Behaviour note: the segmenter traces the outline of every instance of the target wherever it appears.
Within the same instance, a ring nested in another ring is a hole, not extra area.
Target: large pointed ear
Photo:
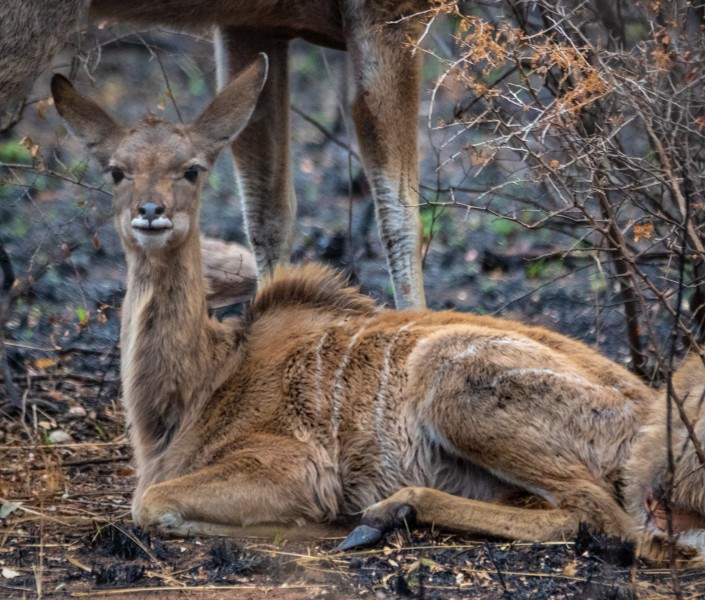
[[[260,94],[266,81],[268,66],[267,56],[262,53],[247,67],[242,71],[220,91],[211,103],[191,126],[190,130],[192,134],[194,141],[206,155],[208,161],[213,162],[223,147],[234,139],[246,126],[256,106]]]
[[[101,166],[106,167],[112,155],[115,151],[123,135],[121,128],[96,104],[78,93],[66,77],[56,74],[51,80],[51,89],[56,107],[65,124],[72,135],[86,144]]]

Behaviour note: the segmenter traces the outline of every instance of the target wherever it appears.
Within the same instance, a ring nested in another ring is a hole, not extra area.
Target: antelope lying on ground
[[[429,8],[430,0],[224,0],[218,2],[198,0],[15,0],[3,3],[0,18],[0,117],[13,97],[21,96],[79,23],[85,11],[94,18],[191,29],[221,27],[216,51],[223,80],[236,74],[264,51],[270,58],[270,76],[252,118],[232,147],[245,208],[248,234],[255,255],[259,277],[271,272],[275,264],[289,261],[294,235],[296,204],[290,169],[289,132],[288,46],[291,39],[299,37],[317,44],[350,51],[355,90],[352,112],[365,168],[375,198],[379,227],[393,283],[395,301],[398,308],[423,308],[424,300],[421,267],[418,185],[417,128],[420,53],[414,54],[408,46],[409,39],[418,39],[424,27],[420,19],[410,17]]]
[[[494,318],[448,312],[398,312],[380,309],[353,289],[343,287],[335,274],[323,267],[280,268],[259,292],[244,319],[220,322],[207,316],[201,268],[198,223],[201,180],[218,153],[247,123],[265,79],[266,61],[261,57],[222,91],[193,125],[180,126],[149,118],[132,130],[120,130],[100,108],[78,94],[64,78],[56,75],[52,87],[57,108],[73,132],[86,143],[113,178],[116,221],[129,266],[121,336],[123,390],[138,477],[132,510],[136,523],[168,533],[231,534],[237,526],[261,523],[319,523],[364,511],[363,524],[343,544],[344,548],[378,539],[386,529],[413,515],[420,522],[487,535],[538,541],[573,536],[580,521],[608,533],[635,540],[640,527],[657,541],[667,527],[660,493],[666,482],[665,402],[635,376],[580,343],[543,329]],[[683,543],[705,554],[705,473],[676,418],[673,438],[677,454],[671,523]],[[701,440],[705,440],[705,419],[699,419],[705,382],[705,371],[698,359],[690,359],[677,379],[677,390]],[[525,508],[531,498],[543,502],[543,508]]]

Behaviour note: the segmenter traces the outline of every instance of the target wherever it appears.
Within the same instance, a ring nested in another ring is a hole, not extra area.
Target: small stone
[[[63,430],[58,429],[53,431],[48,434],[48,440],[52,443],[56,444],[72,442],[73,440],[71,436]]]
[[[72,406],[67,412],[67,416],[70,418],[82,418],[87,415],[87,411],[81,406]]]
[[[11,579],[19,576],[20,574],[19,572],[9,568],[2,568],[1,572],[3,577],[7,579]]]

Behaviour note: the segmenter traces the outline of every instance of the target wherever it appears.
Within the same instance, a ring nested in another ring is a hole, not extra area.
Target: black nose
[[[164,207],[153,203],[148,203],[138,208],[139,214],[146,219],[150,225],[158,217],[164,213]]]

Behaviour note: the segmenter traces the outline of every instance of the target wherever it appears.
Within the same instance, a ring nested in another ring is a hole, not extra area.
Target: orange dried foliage
[[[583,110],[606,94],[608,90],[607,83],[596,69],[587,61],[588,50],[557,41],[553,38],[528,38],[520,29],[506,25],[497,27],[477,16],[462,16],[455,36],[462,53],[462,59],[455,68],[454,76],[477,95],[487,97],[500,95],[502,91],[488,82],[493,72],[514,68],[526,78],[536,75],[544,75],[550,71],[558,76],[558,86],[563,91],[555,100],[550,110],[545,113],[544,119],[575,118]],[[476,70],[479,64],[481,68],[479,75]]]
[[[45,170],[45,166],[42,158],[40,152],[41,149],[39,144],[34,142],[30,136],[25,136],[20,140],[20,144],[28,150],[32,158],[33,165],[37,168],[40,172]]]
[[[650,54],[653,61],[653,66],[662,71],[667,71],[671,69],[673,65],[673,63],[670,55],[666,49],[662,47],[656,47]]]
[[[647,222],[638,225],[634,225],[633,229],[634,233],[634,241],[638,242],[643,239],[649,239],[653,236],[654,228],[652,222]]]

